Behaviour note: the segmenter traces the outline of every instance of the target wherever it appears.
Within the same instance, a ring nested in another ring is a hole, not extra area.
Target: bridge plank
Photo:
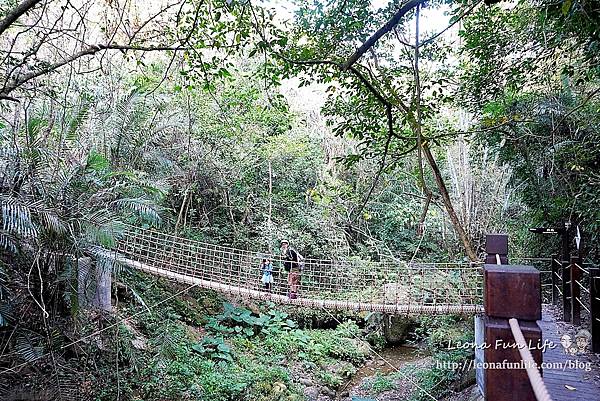
[[[543,311],[542,320],[538,321],[543,333],[543,339],[550,341],[557,346],[552,349],[546,349],[543,355],[544,363],[561,363],[564,367],[570,361],[582,364],[591,364],[593,370],[587,373],[584,368],[567,367],[564,370],[558,366],[547,367],[543,372],[543,378],[548,390],[554,401],[573,400],[600,401],[600,371],[597,358],[592,355],[567,355],[559,340],[563,334],[571,334],[577,330],[571,326],[558,325],[555,312],[551,308],[546,306]],[[575,388],[575,390],[569,390],[566,385]]]

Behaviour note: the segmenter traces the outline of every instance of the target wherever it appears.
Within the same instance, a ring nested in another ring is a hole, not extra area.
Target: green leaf
[[[109,161],[102,155],[92,150],[88,156],[86,165],[86,169],[88,169],[99,172],[104,171],[109,168]]]

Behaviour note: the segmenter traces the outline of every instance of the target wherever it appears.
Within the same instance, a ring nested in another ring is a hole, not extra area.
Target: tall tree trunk
[[[269,196],[268,219],[269,242],[268,244],[269,254],[273,254],[273,240],[272,235],[273,237],[272,216],[272,162],[270,157],[268,162],[269,182]]]
[[[456,232],[464,246],[467,255],[472,262],[478,260],[477,255],[456,213],[443,178],[436,162],[427,143],[422,140],[421,92],[419,68],[420,45],[419,40],[419,29],[420,3],[416,5],[415,18],[415,40],[414,63],[415,91],[415,96],[414,100],[416,112],[416,117],[413,129],[416,135],[419,170],[419,179],[422,189],[426,196],[424,202],[424,207],[417,231],[418,235],[422,235],[424,231],[423,227],[427,212],[432,196],[431,192],[426,185],[423,170],[422,156],[424,153],[433,173],[438,188],[440,192],[447,212]]]
[[[477,261],[478,259],[477,255],[455,211],[448,191],[438,166],[428,145],[424,143],[423,148],[423,152],[430,166],[447,212],[454,228],[465,249],[467,255],[471,261]]]
[[[421,91],[419,67],[419,59],[420,55],[419,38],[420,30],[419,32],[420,10],[421,6],[417,3],[415,14],[415,39],[414,62],[415,93],[414,98],[416,113],[416,123],[414,129],[416,135],[417,149],[418,175],[419,183],[421,187],[421,193],[425,195],[422,214],[417,227],[417,235],[422,236],[425,231],[425,222],[432,195],[425,181],[422,156],[422,123],[421,100]]]

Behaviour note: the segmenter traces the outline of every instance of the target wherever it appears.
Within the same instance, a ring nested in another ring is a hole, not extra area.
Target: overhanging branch
[[[24,14],[26,13],[36,5],[42,1],[40,0],[25,0],[19,4],[19,5],[9,12],[6,16],[0,23],[0,36],[16,21]]]
[[[0,92],[0,99],[10,100],[9,94],[16,89],[35,78],[52,72],[82,57],[93,55],[104,50],[120,50],[124,51],[129,50],[148,52],[155,51],[179,51],[187,49],[187,46],[140,46],[113,44],[100,44],[90,46],[60,61],[43,68],[22,75],[10,81]]]
[[[403,16],[418,5],[425,2],[425,0],[410,0],[402,6],[387,23],[378,30],[357,49],[353,55],[343,64],[342,69],[346,71],[366,52],[383,36],[394,28],[399,22]]]

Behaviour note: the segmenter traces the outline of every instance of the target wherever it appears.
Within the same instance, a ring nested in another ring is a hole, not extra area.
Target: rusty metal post
[[[571,273],[570,275],[571,267],[570,262],[563,259],[561,262],[562,268],[562,289],[563,317],[563,321],[567,322],[571,322],[571,304],[572,300],[571,293]]]
[[[581,293],[579,284],[582,279],[582,272],[580,267],[578,266],[579,262],[579,258],[576,256],[571,256],[570,264],[571,298],[571,321],[573,325],[579,326],[581,323]]]
[[[552,257],[551,264],[551,272],[552,294],[552,301],[553,305],[557,305],[559,297],[558,286],[558,275],[559,265],[557,261],[559,257],[560,256],[556,255]]]
[[[592,350],[595,353],[600,353],[600,268],[590,268],[590,306],[591,318]]]
[[[485,247],[486,251],[486,258],[485,263],[492,264],[500,264],[504,265],[508,264],[508,234],[486,234],[486,243]],[[497,263],[498,259],[500,260],[500,263]]]

